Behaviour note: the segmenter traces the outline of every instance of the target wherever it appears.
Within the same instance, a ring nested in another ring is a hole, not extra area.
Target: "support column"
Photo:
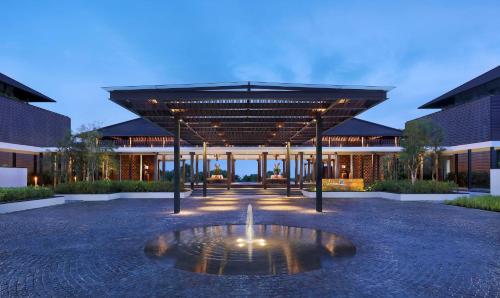
[[[327,156],[327,173],[326,178],[332,178],[332,168],[331,164],[332,160],[331,161],[331,156],[329,153]]]
[[[153,179],[154,181],[158,181],[158,173],[159,175],[158,167],[159,163],[158,162],[158,154],[155,154],[154,159],[154,175]]]
[[[467,186],[469,190],[472,188],[472,150],[470,149],[468,150],[467,151]]]
[[[15,168],[17,167],[17,153],[12,153],[12,167]]]
[[[194,189],[194,157],[195,153],[194,152],[190,152],[190,186],[193,191]]]
[[[497,169],[498,167],[498,159],[497,152],[494,147],[490,147],[490,169]]]
[[[318,162],[317,164],[317,157],[313,156],[312,159],[312,176],[311,174],[312,181],[316,181],[317,166]]]
[[[288,171],[286,164],[286,157],[285,155],[285,159],[282,159],[283,171],[282,171],[284,176],[286,177],[287,174],[286,174]]]
[[[166,156],[164,155],[162,155],[162,178],[161,180],[165,181],[166,179]]]
[[[227,183],[227,190],[230,190],[231,186],[231,180],[232,170],[231,172],[232,166],[231,167],[232,162],[232,159],[231,152],[226,152],[227,156],[226,177]]]
[[[195,173],[196,171],[195,178],[195,182],[197,186],[199,182],[199,156],[197,153],[195,159],[196,160],[195,163]]]
[[[180,153],[180,119],[176,116],[174,119],[174,178],[174,213],[179,213],[180,211]],[[141,168],[142,166],[142,155],[141,157]]]
[[[304,169],[303,156],[303,152],[301,152],[299,153],[300,167],[300,176],[299,185],[300,189],[303,189],[303,180]]]
[[[289,172],[290,164],[290,142],[287,142],[286,149],[286,170],[287,168],[286,175],[286,181],[287,197],[289,197],[291,196],[290,177],[290,170]]]
[[[186,160],[184,159],[181,160],[182,164],[182,168],[181,179],[181,183],[183,184],[185,183],[186,173]]]
[[[349,178],[352,179],[354,178],[354,173],[353,158],[353,154],[350,154],[350,167]]]
[[[296,187],[298,183],[298,156],[299,155],[295,154],[295,176],[294,183]]]
[[[454,166],[455,177],[454,181],[457,185],[458,183],[458,178],[459,170],[458,165],[459,167],[458,158],[458,154],[455,154],[454,157],[454,162],[455,168]]]
[[[40,172],[39,179],[39,184],[42,185],[43,185],[45,181],[43,179],[43,174],[44,168],[43,170],[44,158],[43,153],[39,153],[39,174]]]
[[[339,159],[340,161],[339,155],[337,152],[335,155],[335,160],[334,173],[334,177],[335,179],[339,179],[340,177],[339,173],[340,171],[340,164]]]
[[[232,166],[231,174],[232,182],[235,182],[235,160],[233,156],[232,156],[231,160]]]
[[[139,170],[139,180],[142,181],[143,179],[143,156],[144,155],[140,154]]]
[[[207,195],[207,146],[206,142],[203,142],[203,163],[202,167],[203,175],[202,174],[203,182],[203,196],[206,197]]]
[[[323,127],[322,123],[322,119],[320,115],[316,115],[316,140],[321,140],[316,142],[316,212],[322,212],[322,141],[321,143],[322,137]]]
[[[267,187],[267,152],[263,152],[262,155],[263,160],[262,169],[263,173],[262,174],[262,178],[263,188],[266,189]]]
[[[311,179],[311,160],[309,159],[307,159],[307,172],[306,176],[308,181],[312,180]]]
[[[261,156],[260,154],[257,160],[258,171],[257,172],[257,182],[261,182],[261,176],[262,172],[261,165]]]

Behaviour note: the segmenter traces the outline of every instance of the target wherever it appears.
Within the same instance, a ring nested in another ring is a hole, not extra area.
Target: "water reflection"
[[[319,269],[324,265],[332,261],[334,257],[351,256],[355,254],[356,250],[353,244],[347,239],[337,235],[318,230],[277,225],[253,225],[252,237],[255,241],[248,243],[248,225],[227,225],[225,226],[213,226],[193,228],[161,235],[147,243],[145,249],[146,254],[152,258],[172,264],[175,268],[193,272],[223,275],[265,275],[292,274]]]

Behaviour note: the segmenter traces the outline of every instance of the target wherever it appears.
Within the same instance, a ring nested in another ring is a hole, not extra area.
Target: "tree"
[[[444,139],[444,132],[441,126],[436,123],[431,121],[428,138],[428,146],[430,151],[431,163],[433,165],[432,170],[432,180],[438,180],[439,161],[441,154],[444,150],[442,146]]]
[[[401,153],[401,159],[405,164],[410,174],[412,184],[414,184],[417,178],[418,169],[426,151],[426,144],[427,146],[431,126],[429,122],[425,120],[417,120],[408,122],[403,132],[403,136],[401,142],[403,149]]]

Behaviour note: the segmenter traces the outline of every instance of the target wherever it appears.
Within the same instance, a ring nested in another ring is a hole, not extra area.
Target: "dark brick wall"
[[[490,109],[491,113],[491,140],[500,141],[500,96],[493,96],[491,99]]]
[[[44,109],[21,102],[6,98],[0,97],[0,142],[4,142],[18,144],[45,147],[52,146],[56,146],[70,129],[70,118]]]
[[[500,97],[496,96],[490,96],[460,105],[419,118],[420,119],[426,118],[431,119],[437,123],[443,128],[445,135],[444,146],[450,146],[474,143],[488,141],[492,140],[492,136],[500,137],[500,122],[499,118],[500,106]],[[492,131],[493,123],[495,131]]]

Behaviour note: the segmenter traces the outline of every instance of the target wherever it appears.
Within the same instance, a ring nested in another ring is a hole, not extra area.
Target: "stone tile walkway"
[[[452,296],[500,297],[500,213],[468,209],[431,203],[399,202],[377,199],[324,200],[325,213],[314,213],[314,201],[297,196],[290,199],[267,194],[260,190],[258,194],[251,191],[236,190],[231,192],[217,191],[214,196],[204,199],[196,196],[182,201],[183,213],[172,215],[173,203],[170,199],[130,200],[76,203],[9,214],[0,216],[0,297],[19,296],[153,296],[270,296],[324,297],[329,296],[413,297]],[[321,229],[347,237],[357,245],[357,252],[354,257],[341,260],[336,266],[295,275],[265,276],[219,276],[191,273],[160,265],[144,255],[144,244],[155,236],[166,232],[195,226],[244,223],[246,206],[250,202],[254,207],[255,223],[270,223]]]

